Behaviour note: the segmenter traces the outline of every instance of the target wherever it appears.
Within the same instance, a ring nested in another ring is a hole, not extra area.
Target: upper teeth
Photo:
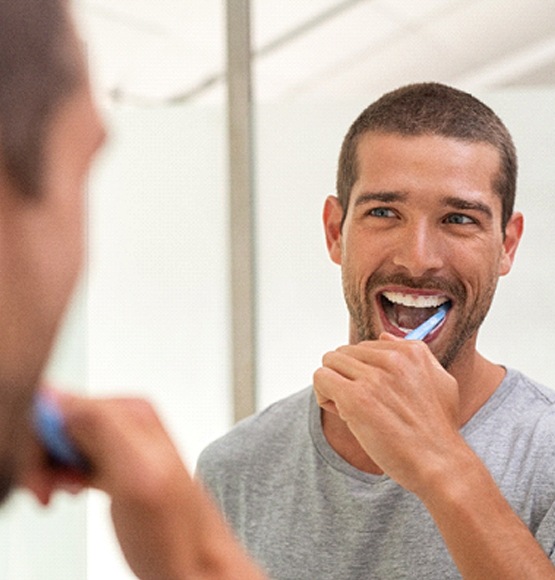
[[[386,291],[382,294],[391,302],[405,306],[419,308],[432,308],[437,307],[449,300],[445,295],[417,295]]]

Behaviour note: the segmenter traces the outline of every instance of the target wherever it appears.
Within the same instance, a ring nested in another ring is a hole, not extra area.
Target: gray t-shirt
[[[399,579],[403,578],[443,580],[460,576],[431,517],[417,497],[406,491],[389,478],[361,472],[342,459],[329,445],[322,432],[319,410],[312,389],[308,388],[273,405],[262,412],[241,422],[229,433],[206,448],[199,459],[198,473],[215,497],[226,517],[249,552],[275,580]],[[488,467],[504,495],[550,557],[555,561],[555,392],[537,384],[515,370],[508,369],[505,379],[489,400],[462,429],[463,436]]]

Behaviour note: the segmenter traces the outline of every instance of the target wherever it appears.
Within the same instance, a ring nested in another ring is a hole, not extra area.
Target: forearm
[[[420,494],[421,498],[434,519],[458,568],[465,579],[548,579],[555,578],[555,569],[551,562],[526,526],[514,512],[499,490],[495,482],[484,465],[469,448],[462,448],[453,455],[450,469],[438,472],[426,493]]]
[[[239,543],[219,512],[211,498],[200,483],[191,478],[181,463],[173,460],[168,462],[161,461],[157,467],[144,465],[143,478],[138,487],[121,487],[121,493],[112,496],[112,517],[121,546],[129,564],[137,576],[143,580],[156,580],[161,577],[170,580],[263,580],[264,576]]]
[[[92,468],[84,483],[102,490],[111,497],[111,514],[117,536],[126,559],[137,577],[146,580],[163,578],[167,580],[258,580],[264,577],[236,540],[203,487],[192,479],[177,450],[154,409],[148,402],[138,399],[109,399],[89,400],[65,395],[60,398],[68,432],[78,447],[90,461]]]

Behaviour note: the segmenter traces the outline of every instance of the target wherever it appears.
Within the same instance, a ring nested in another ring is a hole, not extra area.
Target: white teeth
[[[448,301],[447,297],[443,295],[420,295],[386,291],[382,293],[390,302],[410,307],[421,308],[435,308]]]

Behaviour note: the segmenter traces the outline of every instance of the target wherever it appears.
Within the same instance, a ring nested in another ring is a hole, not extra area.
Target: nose
[[[394,248],[393,261],[396,266],[404,270],[413,277],[420,277],[430,272],[439,270],[444,264],[444,251],[441,236],[427,222],[418,222],[420,223],[406,224],[399,236]]]

